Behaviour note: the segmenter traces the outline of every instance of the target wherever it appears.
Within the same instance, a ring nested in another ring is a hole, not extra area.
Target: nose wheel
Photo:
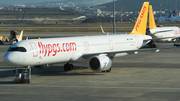
[[[64,66],[64,71],[70,71],[74,69],[74,68],[73,64],[66,63]]]

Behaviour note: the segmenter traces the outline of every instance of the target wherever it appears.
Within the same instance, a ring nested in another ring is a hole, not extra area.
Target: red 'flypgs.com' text
[[[65,52],[76,51],[77,50],[76,45],[76,43],[74,42],[66,43],[62,43],[62,45],[61,47],[59,43],[53,44],[43,44],[42,42],[38,42],[38,45],[40,49],[39,53],[42,54],[44,54],[44,58],[46,56],[51,56],[49,55],[56,56],[58,52]]]

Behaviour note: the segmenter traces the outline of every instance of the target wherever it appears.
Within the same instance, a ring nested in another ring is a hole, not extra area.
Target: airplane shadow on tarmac
[[[8,70],[4,71],[0,71],[0,79],[3,78],[5,78],[15,76],[15,74],[13,70]]]
[[[58,67],[59,66],[53,66],[53,67],[45,69],[32,68],[33,70],[32,75],[47,76],[72,76],[87,75],[99,75],[100,72],[95,72],[91,70],[88,69],[88,67],[80,66],[74,66],[74,70],[70,71],[64,71],[63,67],[62,66]]]
[[[0,71],[0,84],[14,84],[14,82],[13,80],[11,81],[10,82],[8,78],[7,80],[9,81],[2,81],[3,78],[14,77],[15,79],[15,74],[13,70],[7,70],[5,71]]]
[[[70,71],[64,71],[62,66],[53,66],[50,68],[44,69],[40,69],[33,67],[32,68],[32,74],[30,75],[34,76],[32,75],[43,76],[73,76],[88,75],[104,75],[104,73],[99,72],[95,72],[91,70],[88,69],[88,67],[80,66],[74,66],[74,70]],[[15,76],[14,69],[12,69],[10,70],[0,71],[0,84],[15,84],[14,80]],[[2,79],[5,79],[3,78],[8,78],[7,81],[2,81]],[[7,77],[14,77],[13,78],[13,79],[11,78],[11,79]],[[9,81],[10,80],[12,81]]]

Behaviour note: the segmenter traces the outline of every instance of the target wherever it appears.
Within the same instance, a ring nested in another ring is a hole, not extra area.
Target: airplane
[[[0,36],[0,43],[1,45],[4,44],[5,38],[4,36]]]
[[[147,28],[147,34],[152,36],[154,39],[159,40],[163,42],[173,42],[174,44],[174,46],[179,46],[179,42],[180,38],[179,40],[180,34],[180,28],[175,26],[159,27],[157,27],[155,21],[153,13],[152,5],[150,5],[149,8],[149,28]],[[149,44],[153,45],[151,47],[155,48],[156,46],[154,42],[153,43],[153,39]]]
[[[0,43],[2,46],[5,42],[9,42],[9,44],[13,44],[17,42],[22,41],[23,35],[23,29],[19,35],[18,32],[15,30],[11,30],[10,32],[10,36],[8,37],[0,36]]]
[[[127,34],[102,35],[92,36],[71,37],[51,38],[32,39],[28,40],[24,40],[11,45],[4,55],[3,57],[3,61],[9,65],[18,66],[30,67],[33,66],[37,68],[48,68],[52,66],[54,64],[61,63],[65,63],[64,67],[64,71],[68,71],[73,70],[74,67],[72,63],[83,62],[88,62],[89,66],[90,69],[94,71],[109,72],[111,72],[111,68],[112,64],[114,58],[117,57],[125,56],[131,54],[136,54],[140,51],[146,51],[153,50],[157,51],[162,48],[157,48],[139,49],[142,47],[152,40],[152,37],[148,35],[145,35],[146,31],[147,21],[148,14],[149,2],[144,2],[134,27],[131,33]]]
[[[175,22],[179,20],[180,20],[180,16],[175,16],[175,11],[174,11],[167,17],[162,17],[156,18],[156,21],[159,22]]]
[[[17,42],[22,41],[23,35],[23,29],[19,35],[18,32],[14,30],[11,30],[10,34],[10,38],[9,43],[12,44],[13,44]]]

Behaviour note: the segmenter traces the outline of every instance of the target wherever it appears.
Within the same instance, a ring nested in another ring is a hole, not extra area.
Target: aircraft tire
[[[3,45],[3,43],[4,42],[0,41],[0,45]]]
[[[152,43],[151,48],[157,48],[156,45],[157,44],[153,44]]]
[[[68,66],[70,65],[68,63],[64,65],[64,71],[68,71],[69,70]]]
[[[74,69],[74,68],[73,64],[69,64],[68,67],[69,72],[70,71]]]
[[[107,71],[106,69],[106,72],[111,72],[111,68],[110,67]]]
[[[111,72],[111,68],[107,69],[109,70],[103,71],[101,72]]]

